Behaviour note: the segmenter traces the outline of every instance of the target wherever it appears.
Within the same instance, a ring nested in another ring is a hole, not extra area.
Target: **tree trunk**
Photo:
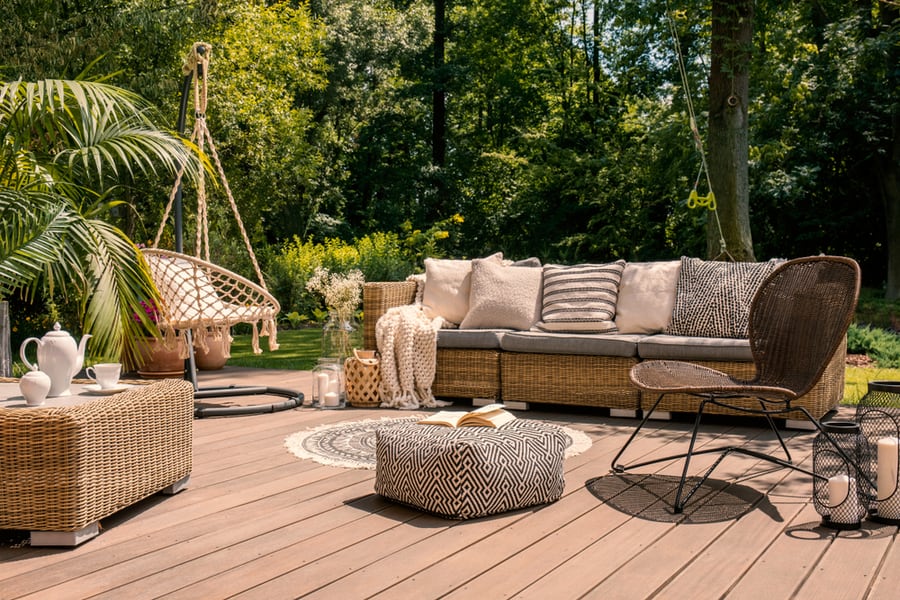
[[[434,72],[433,79],[432,110],[432,163],[435,168],[436,176],[434,180],[435,194],[435,204],[427,214],[434,220],[447,216],[449,200],[447,188],[443,172],[446,160],[446,91],[445,46],[447,33],[446,28],[446,0],[434,0],[433,62]]]
[[[894,102],[891,108],[892,138],[891,146],[882,158],[878,177],[881,188],[886,217],[888,258],[887,269],[886,300],[900,300],[900,104]],[[887,72],[886,89],[896,89],[898,78],[896,68],[900,54],[897,46],[894,43],[886,54]],[[885,3],[882,18],[884,23],[893,23],[900,17],[900,8]]]
[[[710,212],[707,231],[707,253],[709,258],[730,257],[739,261],[755,261],[749,219],[748,140],[749,68],[754,7],[753,0],[712,0],[712,23],[711,62],[709,82],[708,162],[711,184],[717,203],[717,212]]]

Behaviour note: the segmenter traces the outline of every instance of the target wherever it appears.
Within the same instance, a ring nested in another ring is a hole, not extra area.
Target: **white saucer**
[[[100,396],[116,394],[131,388],[133,386],[126,384],[120,384],[111,388],[102,388],[97,384],[84,385],[83,392],[90,395],[98,395]]]

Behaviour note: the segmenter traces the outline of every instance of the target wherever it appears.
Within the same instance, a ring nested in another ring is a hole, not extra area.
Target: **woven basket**
[[[361,357],[359,349],[354,349],[354,356],[347,358],[344,365],[345,388],[347,402],[353,407],[378,407],[381,402],[380,393],[381,381],[380,362],[378,358],[374,356],[374,352],[370,352]]]

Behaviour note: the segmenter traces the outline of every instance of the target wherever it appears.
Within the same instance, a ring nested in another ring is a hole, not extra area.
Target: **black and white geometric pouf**
[[[516,419],[499,428],[481,427],[450,427],[412,423],[379,430],[376,435],[376,472],[375,491],[386,498],[449,518],[468,519],[554,501],[561,496],[564,488],[563,461],[568,438],[558,426],[530,420]]]

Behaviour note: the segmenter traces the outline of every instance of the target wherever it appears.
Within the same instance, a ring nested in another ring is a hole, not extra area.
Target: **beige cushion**
[[[615,321],[619,334],[647,334],[664,332],[668,325],[672,314],[676,296],[676,290],[681,263],[678,259],[673,261],[639,262],[626,264],[619,287]]]
[[[502,328],[520,330],[528,330],[539,320],[541,312],[542,272],[541,267],[506,266],[495,261],[477,259],[472,262],[471,287],[469,302],[469,311],[460,325],[461,329],[495,329]]]
[[[774,269],[779,261],[773,260],[759,263],[707,261],[696,258],[682,257],[673,315],[666,332],[671,335],[703,337],[744,338],[748,336],[749,311],[753,298],[761,283]]]
[[[536,326],[539,330],[557,332],[606,333],[616,332],[615,317],[618,288],[625,265],[624,259],[612,263],[600,264],[584,264],[571,266],[551,265],[544,266],[543,293],[541,320]]]
[[[465,318],[469,308],[469,298],[471,282],[471,260],[440,259],[426,258],[425,262],[426,274],[422,303],[431,310],[431,314],[443,317],[447,321],[458,324]],[[485,258],[498,264],[502,261],[502,254],[498,253]]]

